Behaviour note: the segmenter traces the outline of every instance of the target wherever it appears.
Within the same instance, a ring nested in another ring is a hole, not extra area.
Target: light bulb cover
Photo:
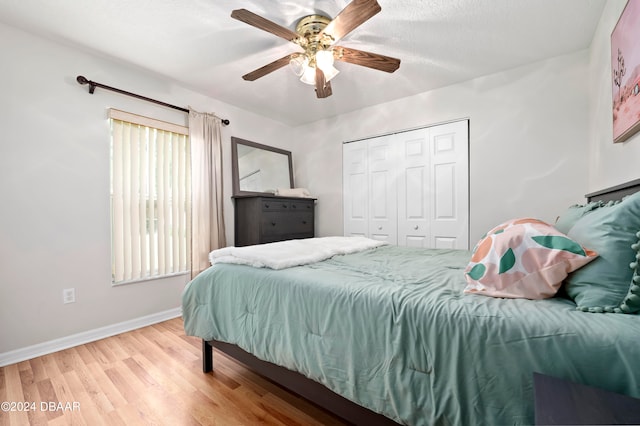
[[[315,79],[316,69],[307,65],[305,65],[303,73],[299,80],[303,82],[303,83],[311,85],[315,85]]]
[[[333,67],[334,60],[333,51],[331,50],[321,50],[316,53],[315,57],[316,61],[318,67],[326,73],[329,69]]]
[[[328,82],[336,76],[339,72],[339,70],[332,66],[328,69],[322,69],[325,76],[325,81]]]
[[[297,55],[299,56],[292,57],[289,62],[290,67],[294,74],[299,77],[303,75],[305,68],[308,64],[309,60],[306,55]]]

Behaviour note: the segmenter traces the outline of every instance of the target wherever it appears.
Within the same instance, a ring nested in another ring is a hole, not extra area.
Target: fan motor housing
[[[296,33],[300,35],[300,39],[296,42],[303,47],[309,57],[314,57],[316,52],[328,48],[331,44],[333,40],[328,34],[323,34],[321,37],[320,34],[327,26],[331,22],[331,18],[323,15],[314,14],[303,17],[299,20],[296,26]]]
[[[321,32],[332,20],[328,17],[321,15],[314,14],[306,16],[300,19],[296,26],[296,32],[301,36],[306,38],[315,36]]]

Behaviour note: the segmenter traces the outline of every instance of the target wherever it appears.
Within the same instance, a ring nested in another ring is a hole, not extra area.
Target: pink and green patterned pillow
[[[598,256],[596,252],[586,249],[547,223],[531,218],[522,218],[508,221],[492,229],[480,240],[474,249],[471,259],[465,271],[467,285],[464,292],[495,297],[537,299],[549,298],[555,295],[567,275],[590,262]]]

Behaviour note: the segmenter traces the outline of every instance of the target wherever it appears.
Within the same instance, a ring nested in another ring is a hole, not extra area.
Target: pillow
[[[577,269],[593,260],[598,255],[572,240],[552,226],[537,219],[524,218],[511,220],[492,229],[479,242],[474,249],[471,259],[465,271],[467,285],[464,292],[497,297],[537,299],[549,298],[555,295],[568,273]]]
[[[565,281],[566,294],[574,300],[580,310],[591,312],[635,313],[640,311],[640,278],[638,268],[638,259],[640,259],[640,247],[638,243],[640,227],[640,192],[624,198],[622,202],[611,202],[586,214],[578,220],[568,233],[570,238],[597,251],[600,256],[593,263],[569,275]]]
[[[597,201],[582,205],[572,205],[561,215],[556,219],[555,228],[566,235],[579,219],[588,213],[604,205],[603,201]]]

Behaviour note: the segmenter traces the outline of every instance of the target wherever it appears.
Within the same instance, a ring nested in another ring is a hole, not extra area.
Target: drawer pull
[[[297,205],[296,204],[292,204],[292,209],[296,209],[297,207]]]
[[[418,230],[419,228],[419,227],[417,224],[414,228],[414,230]]]
[[[273,226],[276,226],[276,222],[271,222],[272,227]]]
[[[264,205],[265,208],[269,208],[271,206],[267,203],[265,204]]]
[[[306,222],[308,221],[304,220],[303,219],[302,224],[306,224],[305,225],[308,223]]]
[[[282,207],[286,209],[287,207],[287,205],[286,204],[282,204]]]

